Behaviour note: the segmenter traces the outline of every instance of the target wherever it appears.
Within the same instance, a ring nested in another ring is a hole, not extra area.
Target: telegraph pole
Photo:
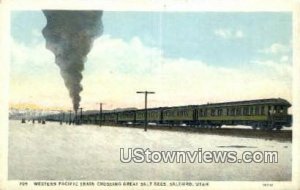
[[[99,109],[99,125],[101,128],[102,124],[102,107],[103,103],[99,103],[100,108]]]
[[[61,119],[60,123],[62,126],[64,119],[64,113],[65,112],[61,111]]]
[[[147,91],[138,91],[135,93],[140,93],[145,94],[145,116],[144,127],[144,131],[147,131],[148,120],[147,117],[147,110],[148,112],[147,107],[147,98],[148,94],[155,94],[155,92]]]
[[[77,114],[78,108],[75,112],[74,123],[76,126],[78,124],[77,119],[78,121],[78,117]]]

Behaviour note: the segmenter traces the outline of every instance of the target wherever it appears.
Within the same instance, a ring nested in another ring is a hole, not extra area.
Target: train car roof
[[[227,102],[215,103],[211,103],[196,105],[190,105],[176,106],[164,107],[148,108],[148,111],[160,109],[167,110],[177,108],[183,108],[181,109],[200,107],[214,107],[239,106],[258,105],[279,105],[286,106],[290,107],[291,105],[287,100],[280,98],[272,98],[268,99],[259,99],[253,100],[237,101]],[[117,110],[109,111],[107,110],[103,112],[103,114],[108,113],[120,113],[138,111],[142,111],[145,109],[128,109],[126,110]],[[85,114],[88,115],[98,115],[99,113],[91,113],[89,114]]]
[[[268,99],[259,99],[253,100],[239,101],[229,102],[215,103],[211,103],[200,105],[198,106],[220,107],[218,106],[237,106],[254,105],[276,105],[291,106],[291,105],[287,100],[280,98],[272,98]]]
[[[159,109],[165,109],[170,107],[156,107],[154,108],[147,108],[147,111],[151,111]],[[146,109],[137,109],[139,110],[135,110],[138,111],[143,111]]]
[[[211,103],[196,105],[175,106],[173,107],[163,107],[164,110],[172,109],[177,108],[182,108],[182,109],[198,107],[214,107],[239,106],[258,105],[279,105],[286,106],[290,107],[291,105],[287,100],[280,98],[272,98],[268,99],[261,99],[251,100],[239,101],[227,102],[215,103]]]

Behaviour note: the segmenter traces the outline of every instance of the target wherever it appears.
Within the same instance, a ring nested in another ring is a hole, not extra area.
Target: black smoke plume
[[[80,93],[83,89],[80,83],[82,79],[82,72],[84,68],[84,63],[88,54],[92,47],[93,41],[102,34],[103,29],[102,20],[102,11],[76,11],[54,10],[42,10],[47,20],[47,24],[42,32],[44,37],[46,40],[46,48],[52,51],[55,56],[55,63],[59,66],[61,75],[68,90],[73,103],[73,107],[74,111],[77,111],[81,100]]]

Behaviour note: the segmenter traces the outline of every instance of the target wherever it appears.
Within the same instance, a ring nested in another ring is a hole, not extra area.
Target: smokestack
[[[92,47],[93,41],[102,34],[103,29],[102,20],[102,11],[77,11],[55,10],[42,10],[47,20],[47,24],[42,32],[46,40],[46,48],[53,52],[55,56],[55,63],[59,66],[61,75],[72,99],[73,107],[74,111],[77,111],[81,100],[80,93],[83,89],[80,83],[82,79],[82,72],[84,68],[84,63],[88,54]]]

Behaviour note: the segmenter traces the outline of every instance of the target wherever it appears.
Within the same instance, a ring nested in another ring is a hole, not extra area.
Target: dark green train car
[[[118,114],[114,112],[106,112],[108,113],[103,113],[103,118],[102,118],[105,123],[117,123],[118,119]]]
[[[117,113],[118,121],[118,123],[123,124],[131,122],[131,123],[135,123],[135,112],[137,111],[133,110],[125,110],[127,111],[122,111]]]
[[[256,128],[265,129],[280,129],[284,126],[289,127],[291,126],[291,117],[288,113],[288,108],[292,105],[287,101],[278,97],[278,99],[265,99],[245,101],[232,102],[209,104],[199,106],[196,110],[197,119],[197,123],[201,126],[210,125],[210,126],[233,125],[247,125],[252,126],[255,130]]]
[[[147,121],[153,123],[160,124],[162,120],[162,111],[161,113],[162,108],[151,108],[147,110]],[[136,123],[140,124],[143,123],[144,123],[145,119],[145,110],[136,110]]]
[[[288,114],[288,109],[292,105],[287,101],[280,98],[273,98],[271,99],[263,99],[243,101],[230,102],[196,105],[169,107],[152,108],[148,109],[147,116],[148,122],[167,125],[177,125],[184,124],[189,126],[204,127],[220,127],[223,125],[244,125],[251,126],[255,129],[261,129],[265,130],[280,129],[284,126],[287,127],[291,127],[292,121],[292,116]],[[107,124],[111,123],[128,124],[130,123],[135,124],[135,123],[140,124],[144,122],[145,118],[145,110],[137,110],[134,109],[130,110],[126,110],[114,112],[115,111],[106,112],[102,113],[102,122]],[[76,118],[72,114],[72,121],[83,123],[100,124],[100,113],[84,113],[82,117],[78,114]],[[67,121],[66,116],[64,120],[62,114],[54,114],[44,117],[49,121],[60,121],[62,120]]]
[[[99,122],[99,114],[98,113],[94,113],[92,114],[84,115],[85,119],[85,123],[95,124]]]
[[[82,123],[86,124],[90,123],[90,118],[89,120],[90,116],[86,114],[83,114],[81,119],[81,116],[79,116],[79,120],[80,119]]]
[[[163,123],[166,124],[186,124],[190,125],[194,123],[195,121],[195,106],[181,106],[179,107],[173,107],[165,108],[162,112]]]

